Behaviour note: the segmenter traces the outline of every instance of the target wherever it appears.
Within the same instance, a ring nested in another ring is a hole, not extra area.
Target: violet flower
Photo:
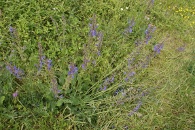
[[[119,87],[118,87],[114,93],[113,95],[115,96],[119,94],[120,93],[124,94],[125,97],[125,93],[123,88]]]
[[[164,44],[160,43],[162,44],[159,44],[155,45],[153,49],[155,53],[159,54],[163,48],[164,46]]]
[[[68,75],[73,77],[72,78],[73,80],[74,77],[74,73],[75,75],[78,71],[78,69],[75,65],[71,64],[73,65],[69,65],[69,70]]]
[[[14,38],[15,38],[15,34],[16,30],[11,26],[9,28],[10,35]]]
[[[11,95],[15,98],[18,96],[18,91],[17,90]]]
[[[128,114],[128,116],[130,116],[134,114],[134,113],[138,111],[142,104],[142,102],[140,100],[137,105],[133,110],[133,111]]]
[[[98,26],[97,27],[96,20],[96,16],[94,15],[91,19],[92,23],[89,24],[90,29],[90,33],[89,31],[91,37],[96,37],[98,33],[97,34],[97,30],[96,30]]]
[[[9,28],[9,31],[12,35],[14,33],[14,29],[11,25]]]
[[[84,61],[82,65],[82,69],[85,70],[87,65],[89,61],[90,60],[87,60],[84,56]]]
[[[185,50],[186,44],[184,44],[184,45],[178,48],[177,47],[177,51],[182,52]]]
[[[45,60],[45,56],[41,56],[41,58],[39,60],[39,72],[42,68]]]
[[[48,59],[47,62],[47,69],[50,70],[51,70],[52,64],[52,60]]]
[[[10,71],[10,73],[17,77],[18,79],[22,79],[21,78],[24,74],[24,72],[20,69],[15,66],[13,66],[10,64],[9,63],[6,67],[6,69]]]
[[[127,33],[132,33],[133,31],[133,27],[135,24],[135,22],[133,18],[130,22],[130,19],[128,22],[129,26],[128,27],[125,31]]]
[[[103,84],[100,88],[101,92],[103,89],[105,91],[110,84],[113,83],[114,83],[114,76],[107,78],[104,80]]]
[[[124,73],[126,76],[125,81],[128,82],[130,78],[132,78],[136,73],[134,71],[129,73],[124,72]]]

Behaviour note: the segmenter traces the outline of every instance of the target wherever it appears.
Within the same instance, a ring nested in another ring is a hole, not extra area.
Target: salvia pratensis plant
[[[126,113],[129,117],[139,110],[142,104],[141,97],[138,92],[136,94],[127,89],[132,85],[132,89],[138,91],[138,90],[133,84],[135,78],[139,73],[138,69],[143,69],[139,66],[144,63],[148,65],[151,59],[148,54],[149,59],[146,56],[146,60],[141,59],[137,58],[142,50],[146,45],[141,43],[148,44],[150,39],[152,38],[152,33],[156,30],[155,26],[149,24],[147,29],[145,32],[145,41],[137,43],[135,50],[135,52],[131,58],[132,59],[128,58],[128,62],[125,66],[120,68],[118,75],[113,72],[111,74],[107,75],[98,81],[97,85],[98,86],[94,85],[95,90],[98,90],[98,93],[104,93],[104,92],[108,95],[110,95],[111,99],[114,98],[112,102],[116,101],[118,106],[113,107],[117,107],[124,104],[129,101],[133,102],[138,99],[139,101],[136,107],[130,113]],[[60,93],[69,89],[69,85],[71,84],[71,88],[74,92],[74,86],[73,88],[71,82],[77,79],[76,75],[78,72],[78,65],[71,63],[69,64],[68,69],[67,77],[65,77],[65,82],[61,88],[65,90],[60,90],[60,82],[58,85],[58,78],[56,78],[54,68],[52,65],[52,60],[47,58],[44,54],[42,46],[40,42],[38,42],[38,54],[39,60],[38,58],[39,63],[38,68],[39,72],[44,66],[46,74],[43,72],[49,79],[51,87],[51,90],[56,98],[61,98]],[[96,63],[97,58],[101,57],[101,52],[103,40],[103,31],[97,31],[98,27],[95,14],[91,19],[91,23],[89,25],[89,41],[84,46],[84,52],[82,68],[85,70],[89,63]],[[72,116],[76,117],[79,111],[85,113],[89,107],[91,111],[92,108],[93,108],[95,112],[99,110],[105,112],[101,108],[104,104],[100,101],[108,103],[105,99],[100,96],[96,98],[94,102],[92,104],[93,107],[90,106],[91,104],[84,100],[84,104],[80,105],[80,102],[77,101],[77,95],[71,95],[71,91],[70,93],[71,96],[68,95],[66,101],[69,102],[66,107],[71,111]],[[12,74],[17,78],[21,79],[24,75],[23,71],[15,66],[8,63],[6,67],[10,72]],[[128,26],[125,30],[125,34],[131,34],[135,25],[134,18],[128,22]],[[163,44],[158,44],[154,46],[153,51],[158,54],[160,53],[163,47]],[[15,98],[18,96],[18,91],[15,91],[12,96]],[[15,30],[10,26],[9,30],[12,35]],[[51,17],[53,24],[57,26],[57,22]],[[120,86],[113,84],[118,81],[123,85]],[[90,122],[91,119],[88,118],[92,115],[86,115],[86,116]],[[72,96],[76,101],[71,101]],[[66,113],[65,108],[64,111],[62,115]],[[91,96],[95,93],[90,92]],[[96,100],[98,102],[99,103],[95,104]],[[55,29],[59,31],[58,27]],[[85,109],[81,110],[80,107]],[[125,129],[129,128],[125,126]],[[84,95],[85,97],[89,95]],[[59,107],[59,112],[61,109]],[[86,120],[82,120],[83,122]],[[82,86],[77,85],[80,87]],[[101,84],[101,86],[98,85]]]

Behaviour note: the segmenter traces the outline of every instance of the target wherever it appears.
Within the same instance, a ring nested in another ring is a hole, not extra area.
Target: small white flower
[[[129,8],[130,7],[126,7],[127,11]]]
[[[121,8],[121,11],[123,11],[123,8]]]
[[[149,20],[151,19],[147,16],[145,16],[146,21],[147,20]]]
[[[53,8],[53,10],[56,10],[56,8]]]

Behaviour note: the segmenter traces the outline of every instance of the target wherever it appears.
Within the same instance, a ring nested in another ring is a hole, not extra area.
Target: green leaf
[[[73,103],[68,99],[59,99],[56,104],[56,106],[62,106],[63,103]]]
[[[81,104],[81,100],[80,99],[75,97],[71,97],[71,100],[73,105],[77,105]]]
[[[87,119],[90,124],[91,124],[91,118],[89,116]]]
[[[5,96],[1,96],[0,101],[0,105],[2,105],[4,100],[5,100]]]
[[[61,99],[57,101],[56,106],[60,106],[59,107],[65,102],[63,101],[65,100]]]

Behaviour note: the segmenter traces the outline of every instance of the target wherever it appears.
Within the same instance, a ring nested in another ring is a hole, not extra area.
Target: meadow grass
[[[195,51],[195,41],[194,37],[195,29],[195,14],[194,1],[183,2],[175,0],[169,1],[155,0],[142,0],[131,1],[127,0],[119,1],[112,0],[108,1],[88,1],[84,0],[80,1],[71,0],[61,1],[11,1],[0,1],[0,97],[0,129],[51,129],[106,130],[112,129],[119,130],[125,130],[132,129],[136,130],[149,129],[181,129],[190,130],[195,129],[195,85],[195,61],[194,57]]]

